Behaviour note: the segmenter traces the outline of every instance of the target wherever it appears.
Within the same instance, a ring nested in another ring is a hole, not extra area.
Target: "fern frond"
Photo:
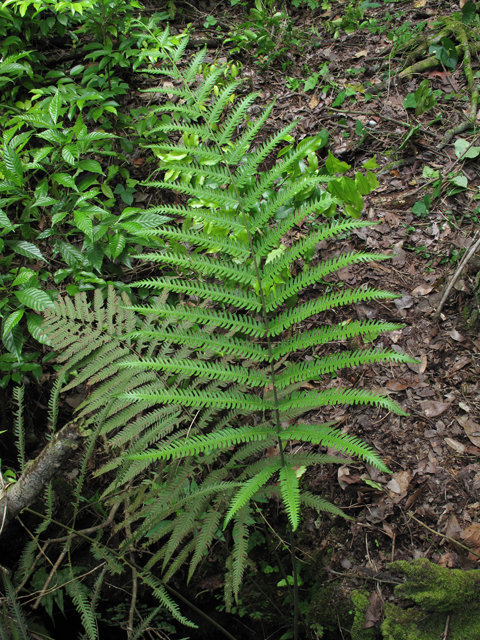
[[[202,299],[225,303],[235,305],[236,307],[250,311],[260,311],[261,307],[261,303],[258,297],[252,294],[238,290],[229,290],[222,287],[211,284],[202,283],[197,281],[189,282],[182,279],[157,278],[155,279],[137,281],[136,285],[140,287],[162,289],[167,289],[179,293],[183,293],[196,296]]]
[[[254,343],[223,336],[218,334],[211,334],[201,330],[194,331],[190,330],[175,329],[177,330],[158,330],[146,331],[142,330],[131,332],[129,336],[135,339],[139,337],[146,337],[155,338],[175,344],[178,343],[191,346],[191,347],[205,351],[213,351],[220,352],[224,354],[232,354],[240,358],[248,359],[254,361],[264,362],[269,360],[269,355],[267,351]]]
[[[373,348],[369,350],[352,352],[348,351],[327,356],[314,361],[304,362],[290,366],[276,378],[276,383],[279,388],[283,388],[295,382],[312,380],[326,373],[336,372],[342,369],[359,366],[376,362],[385,362],[390,361],[400,363],[404,362],[415,363],[419,361],[406,354],[388,350],[384,350],[380,351]]]
[[[230,153],[226,152],[225,161],[227,165],[234,165],[239,163],[244,155],[249,149],[252,142],[256,137],[259,131],[269,116],[274,106],[274,101],[272,101],[263,112],[259,118],[250,126],[245,128],[244,134],[235,140],[235,147]],[[220,136],[218,140],[219,145],[225,144],[231,141],[231,136],[234,128],[241,123],[241,117],[244,113],[243,109],[232,112],[227,120],[226,128]],[[237,183],[237,188],[241,188],[242,183]],[[253,170],[249,175],[253,175]]]
[[[1,570],[7,601],[8,608],[15,625],[14,629],[15,635],[20,640],[31,640],[31,637],[28,631],[26,617],[18,600],[16,592],[10,580],[7,570],[2,567]]]
[[[129,457],[134,460],[146,460],[153,461],[159,459],[167,459],[193,455],[198,455],[199,453],[218,448],[225,449],[240,443],[270,439],[274,436],[271,428],[266,427],[262,428],[256,427],[244,427],[240,429],[226,428],[216,433],[204,435],[194,435],[190,437],[184,442],[162,445],[156,452],[155,450]]]
[[[291,526],[293,531],[297,529],[299,522],[300,496],[299,483],[294,467],[286,464],[280,468],[280,488],[284,506]]]
[[[24,394],[25,388],[23,384],[22,385],[16,386],[13,391],[13,396],[17,406],[14,412],[14,433],[16,440],[19,464],[21,472],[23,472],[25,467],[25,435],[23,418],[24,404]]]
[[[206,275],[213,275],[219,278],[225,278],[230,279],[242,284],[247,285],[254,286],[256,281],[256,277],[252,272],[241,265],[233,264],[219,264],[218,260],[214,260],[201,255],[182,255],[169,253],[141,254],[141,256],[133,256],[152,262],[156,262],[173,265],[187,269],[193,270]]]
[[[179,205],[158,205],[160,206],[150,208],[144,211],[144,213],[159,213],[170,214],[180,218],[190,218],[206,223],[230,229],[232,231],[244,231],[244,224],[232,218],[232,214],[221,210],[215,210],[204,208],[191,207]]]
[[[191,135],[192,134],[197,135],[205,141],[212,140],[216,137],[211,131],[208,126],[194,123],[186,124],[182,122],[172,124],[162,124],[155,127],[150,131],[150,135],[154,135],[160,133],[176,133],[180,132],[183,134]],[[163,110],[162,107],[158,107],[157,111]]]
[[[349,265],[366,262],[377,261],[390,258],[390,256],[384,256],[380,254],[360,253],[353,252],[327,260],[312,268],[291,280],[288,283],[277,288],[274,294],[270,294],[266,302],[267,306],[267,311],[272,311],[286,300],[305,288],[320,281],[328,275]],[[269,277],[267,281],[269,285],[271,281]]]
[[[200,66],[204,60],[207,54],[207,49],[203,48],[194,55],[190,62],[189,66],[181,77],[187,86],[195,80],[196,76],[200,74]],[[183,51],[179,50],[173,58],[174,63],[180,61],[186,46],[188,42],[188,38],[184,38],[184,41],[180,44],[183,44]]]
[[[165,226],[159,229],[147,230],[137,233],[145,237],[154,236],[164,236],[177,242],[186,242],[214,252],[222,252],[240,259],[245,259],[249,256],[249,251],[247,246],[232,238],[227,238],[220,236],[209,236],[201,234],[197,232],[182,231],[174,228]],[[161,254],[158,259],[161,260]]]
[[[239,488],[231,502],[227,513],[224,520],[223,528],[225,529],[230,520],[238,513],[241,508],[245,506],[257,491],[267,483],[271,476],[282,468],[281,462],[273,461],[267,468],[266,468],[261,471],[255,476],[244,482],[242,486]]]
[[[225,108],[230,102],[230,98],[242,83],[240,79],[227,85],[220,93],[210,110],[207,117],[207,121],[210,127],[216,125],[219,121]]]
[[[404,325],[374,321],[354,321],[347,324],[324,326],[320,328],[304,332],[282,341],[279,345],[273,348],[272,353],[274,359],[278,359],[287,354],[293,353],[298,350],[303,349],[307,349],[313,346],[346,340],[357,335],[361,336],[364,335],[375,337],[383,333],[394,331],[401,329]]]
[[[80,616],[89,640],[97,640],[98,634],[96,620],[88,599],[86,588],[75,577],[71,568],[71,580],[66,582],[64,586],[68,594],[72,599],[76,609]]]
[[[272,410],[272,406],[258,398],[238,393],[227,392],[221,393],[217,392],[209,396],[201,391],[165,390],[161,390],[157,391],[154,387],[148,391],[124,393],[118,397],[128,400],[146,400],[152,402],[161,402],[172,403],[185,406],[204,407],[213,406],[226,409],[231,408],[236,408],[254,411]]]
[[[190,307],[174,307],[164,304],[160,304],[155,306],[130,306],[128,308],[140,313],[145,313],[159,315],[164,317],[177,318],[181,320],[186,319],[190,319],[200,324],[210,325],[216,327],[229,329],[241,332],[254,337],[264,336],[265,331],[263,323],[258,322],[249,317],[198,307],[194,308]]]
[[[232,554],[232,576],[233,580],[232,585],[233,592],[237,602],[244,571],[246,566],[249,536],[248,524],[252,524],[253,520],[251,514],[251,510],[247,504],[240,509],[236,515],[233,531],[234,548]]]
[[[282,411],[299,408],[305,411],[322,406],[334,406],[338,404],[371,404],[375,406],[381,406],[398,415],[407,415],[397,403],[391,400],[387,396],[361,389],[329,389],[319,392],[293,393],[290,398],[281,401],[279,409]]]
[[[168,583],[176,572],[186,563],[188,558],[194,550],[195,546],[195,540],[193,539],[188,542],[178,554],[175,558],[173,562],[169,565],[168,570],[164,573],[163,577],[164,581]],[[194,528],[193,526],[190,530],[186,529],[185,531],[186,535],[192,534]]]
[[[273,320],[269,328],[269,335],[273,336],[281,334],[284,330],[312,316],[327,310],[368,300],[394,299],[399,295],[385,291],[367,290],[356,289],[358,290],[342,291],[337,293],[333,293],[316,300],[312,300],[294,309],[285,311]]]
[[[275,277],[292,264],[308,251],[314,248],[319,242],[333,237],[341,233],[366,226],[370,226],[371,223],[355,220],[345,220],[347,221],[335,222],[331,224],[323,225],[316,231],[310,234],[304,239],[299,241],[275,261],[268,264],[264,269],[264,274],[262,281],[264,286],[273,283]]]
[[[293,439],[311,442],[326,447],[334,447],[335,449],[344,451],[349,455],[359,457],[368,463],[386,473],[391,473],[378,455],[372,448],[357,437],[343,433],[326,425],[310,425],[301,423],[287,428],[282,434],[285,439]]]
[[[352,520],[354,519],[347,515],[340,509],[333,504],[326,500],[308,492],[305,491],[300,493],[300,502],[306,506],[315,509],[319,513],[325,512],[331,514],[335,516],[340,516],[346,519]]]
[[[222,129],[220,137],[218,141],[220,145],[224,144],[232,139],[235,129],[243,122],[248,109],[255,101],[261,93],[257,92],[255,93],[250,93],[234,106],[222,124]]]
[[[211,544],[218,530],[221,517],[221,512],[214,508],[208,512],[204,518],[199,531],[195,540],[195,549],[190,564],[187,580],[187,584],[189,583],[198,565],[202,559],[206,551]]]
[[[152,590],[154,596],[162,605],[166,609],[170,612],[175,619],[184,625],[193,628],[197,628],[197,626],[181,614],[179,607],[171,598],[163,585],[149,572],[142,572],[139,576]]]

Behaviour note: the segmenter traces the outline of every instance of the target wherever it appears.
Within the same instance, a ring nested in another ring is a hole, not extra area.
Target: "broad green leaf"
[[[316,86],[318,82],[319,74],[315,73],[307,79],[304,86],[304,93],[306,93],[311,90],[313,90]]]
[[[19,323],[22,318],[24,314],[24,309],[20,309],[13,312],[6,318],[3,329],[3,333],[9,333],[13,327]]]
[[[476,7],[475,3],[470,0],[468,0],[462,8],[462,22],[465,24],[470,24],[475,21],[476,13]]]
[[[43,321],[43,317],[39,315],[31,313],[27,313],[27,327],[29,332],[36,340],[42,344],[50,345],[52,343],[50,341],[43,332],[41,328]]]
[[[49,105],[48,110],[54,124],[58,123],[57,122],[61,106],[61,97],[59,93],[58,88],[57,91],[53,97]]]
[[[410,108],[416,108],[417,106],[417,101],[415,97],[415,93],[409,93],[405,98],[403,102],[403,106],[405,109]]]
[[[431,167],[427,165],[425,165],[422,172],[422,177],[427,179],[438,178],[439,176],[439,171],[434,169]]]
[[[366,176],[366,178],[370,186],[370,191],[372,191],[376,189],[380,186],[378,179],[376,175],[370,171],[367,171]]]
[[[75,166],[77,159],[76,154],[78,154],[78,151],[76,145],[66,145],[62,150],[62,156],[64,160],[68,163],[73,166]]]
[[[62,257],[69,267],[74,268],[83,267],[86,263],[86,259],[84,255],[75,247],[69,243],[64,241],[58,240],[55,247],[59,250]]]
[[[76,226],[85,234],[91,239],[93,234],[93,226],[92,221],[88,213],[77,209],[74,213],[74,218]]]
[[[85,243],[84,248],[85,256],[89,265],[94,269],[100,272],[104,256],[104,250],[106,246],[96,242],[92,243]]]
[[[380,167],[379,166],[376,161],[376,155],[374,155],[373,158],[372,158],[363,164],[363,168],[368,170],[376,168]]]
[[[362,195],[368,195],[370,192],[370,185],[367,179],[362,173],[358,172],[357,172],[355,176],[355,183],[359,191]]]
[[[325,163],[326,168],[330,174],[340,173],[344,173],[349,170],[351,166],[345,162],[339,160],[332,155],[330,151],[328,151],[328,157]]]
[[[77,166],[83,170],[101,174],[103,175],[104,173],[99,162],[92,159],[85,159],[78,162]]]
[[[5,164],[5,168],[7,173],[7,177],[13,181],[17,186],[23,186],[23,168],[22,163],[19,156],[13,149],[8,146],[5,146],[3,152],[3,159]]]
[[[4,332],[2,337],[2,341],[5,347],[9,352],[13,354],[18,358],[20,358],[23,346],[25,339],[23,332],[17,323],[9,332]]]
[[[19,286],[24,284],[30,280],[31,278],[36,276],[36,272],[30,269],[24,268],[22,268],[19,273],[16,277],[12,284],[12,286]]]
[[[112,259],[116,259],[122,252],[126,244],[126,240],[125,236],[121,233],[117,233],[114,235],[110,236],[109,241],[109,248],[111,253]]]
[[[332,105],[333,108],[337,107],[342,105],[346,97],[346,91],[343,91],[339,93]]]
[[[52,181],[56,181],[58,183],[62,185],[73,189],[76,191],[78,191],[73,177],[68,174],[62,173],[54,173],[51,177]]]
[[[459,158],[461,157],[466,158],[477,158],[480,154],[480,147],[470,147],[470,143],[466,140],[460,138],[456,140],[454,145],[456,157]]]
[[[452,178],[449,178],[449,182],[459,187],[466,188],[467,188],[468,184],[468,181],[465,175],[458,175]]]
[[[6,244],[11,248],[17,253],[24,256],[32,259],[36,259],[48,262],[39,249],[33,244],[29,242],[25,241],[10,241]]]
[[[48,307],[52,307],[54,306],[52,301],[48,294],[40,289],[30,287],[17,292],[17,291],[14,292],[19,301],[35,311],[44,311]]]
[[[0,209],[0,227],[6,228],[10,230],[12,230],[15,228],[10,221],[8,217],[3,210]]]

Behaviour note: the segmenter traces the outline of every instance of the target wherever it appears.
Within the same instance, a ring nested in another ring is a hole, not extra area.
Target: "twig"
[[[447,618],[444,632],[442,638],[442,640],[447,640],[449,624],[450,619],[450,615],[448,615]]]
[[[32,606],[32,609],[37,610],[43,598],[47,592],[49,588],[51,582],[65,556],[67,552],[65,549],[59,556],[57,560],[51,570],[48,577],[35,602]]]
[[[441,537],[457,545],[472,554],[479,558],[480,558],[480,554],[478,554],[468,547],[447,535],[440,533],[431,528],[419,520],[414,516],[412,512],[407,512],[407,515],[419,524],[432,533]]]
[[[444,292],[437,308],[433,315],[433,320],[438,318],[445,303],[452,289],[460,274],[472,256],[473,256],[480,246],[480,229],[476,231],[473,239],[472,244],[461,260],[454,274]]]

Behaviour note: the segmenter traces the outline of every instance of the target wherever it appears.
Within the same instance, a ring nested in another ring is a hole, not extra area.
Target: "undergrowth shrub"
[[[48,308],[43,328],[62,365],[51,401],[51,431],[56,430],[59,394],[86,384],[87,397],[77,410],[76,424],[80,424],[87,441],[74,494],[74,530],[87,477],[87,466],[96,446],[105,462],[95,475],[103,478],[102,505],[123,511],[114,528],[124,539],[115,549],[92,538],[92,550],[115,574],[131,566],[130,550],[149,551],[137,573],[179,620],[186,622],[167,592],[169,579],[187,562],[189,581],[215,540],[224,540],[222,531],[232,526],[232,542],[227,551],[225,589],[227,609],[238,596],[247,560],[248,543],[258,505],[273,497],[282,503],[290,536],[295,592],[297,588],[293,533],[301,523],[301,506],[344,516],[338,507],[304,489],[301,478],[306,467],[346,461],[321,451],[325,446],[361,459],[386,473],[388,469],[375,451],[356,436],[340,432],[333,423],[316,425],[309,418],[312,411],[335,405],[372,404],[405,416],[400,406],[377,391],[342,387],[305,389],[306,384],[348,367],[391,361],[413,363],[413,359],[398,352],[373,348],[339,352],[304,361],[301,354],[308,349],[366,334],[369,340],[399,326],[367,320],[328,326],[321,323],[321,313],[360,301],[393,299],[394,293],[363,288],[322,294],[313,286],[338,269],[387,257],[370,253],[347,253],[312,266],[311,257],[316,244],[371,224],[348,216],[355,213],[363,181],[329,175],[328,171],[307,172],[289,181],[289,170],[300,161],[314,162],[314,150],[325,143],[322,135],[288,147],[266,171],[264,162],[287,141],[295,123],[284,128],[259,145],[258,139],[274,105],[270,104],[255,122],[247,122],[246,114],[258,94],[245,95],[232,104],[231,98],[240,88],[240,82],[224,83],[219,91],[211,93],[224,72],[219,68],[198,81],[206,51],[197,53],[185,68],[181,68],[187,40],[173,47],[166,31],[159,43],[167,62],[154,72],[174,79],[174,86],[158,86],[153,91],[178,96],[177,104],[166,103],[155,110],[168,116],[157,129],[171,140],[154,143],[164,178],[149,181],[149,186],[175,191],[182,204],[157,206],[152,212],[170,218],[170,222],[141,232],[164,248],[137,257],[157,266],[159,275],[136,283],[159,294],[151,305],[132,305],[124,292],[122,300],[111,287],[105,302],[99,289],[90,303],[85,293],[54,301],[54,309]],[[95,637],[94,616],[84,587],[75,581],[74,600],[81,613],[89,639]],[[52,502],[47,500],[47,518],[23,554],[20,571],[22,581],[30,573],[37,542],[52,516]],[[338,206],[345,214],[319,224],[321,213],[331,215]],[[275,216],[288,202],[294,205],[288,216]],[[298,597],[293,632],[298,638]],[[303,221],[302,234],[292,232]],[[304,330],[305,319],[313,326]],[[298,453],[296,443],[305,444]]]

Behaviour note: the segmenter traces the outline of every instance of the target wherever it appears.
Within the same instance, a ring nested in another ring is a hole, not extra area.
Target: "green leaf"
[[[0,226],[9,230],[13,230],[15,228],[10,221],[8,217],[3,210],[0,209]]]
[[[61,105],[61,97],[59,93],[58,88],[55,94],[50,102],[48,109],[53,122],[55,124],[57,123],[58,117],[60,111]]]
[[[363,164],[363,168],[368,170],[376,168],[380,167],[379,166],[376,161],[376,155],[374,155],[373,158],[372,158]]]
[[[59,240],[56,243],[56,247],[60,252],[64,261],[66,262],[69,267],[74,268],[82,267],[86,265],[86,260],[84,255],[75,247],[69,243]]]
[[[405,98],[403,102],[403,106],[405,109],[410,108],[416,108],[417,106],[417,101],[415,97],[415,93],[409,93]]]
[[[8,241],[7,245],[17,253],[21,255],[32,259],[36,259],[48,262],[37,247],[33,244],[29,242],[25,241]]]
[[[73,189],[76,191],[78,191],[74,180],[72,176],[64,173],[54,173],[51,177],[52,181],[55,181],[63,186],[65,186]]]
[[[109,247],[112,257],[112,259],[116,259],[122,252],[125,247],[126,243],[126,239],[124,235],[120,233],[115,233],[115,235],[109,237]]]
[[[452,178],[449,178],[449,182],[459,187],[466,188],[467,188],[468,184],[468,181],[465,175],[458,175]]]
[[[341,161],[337,159],[332,155],[330,151],[328,151],[328,157],[325,163],[325,165],[329,173],[332,175],[336,173],[344,173],[349,170],[351,166],[345,162]]]
[[[101,270],[104,254],[104,249],[106,245],[95,242],[92,243],[85,243],[84,248],[85,256],[89,265],[94,269],[100,272]]]
[[[80,210],[76,210],[74,213],[74,218],[76,226],[85,234],[91,239],[93,235],[93,224],[91,219],[88,213],[84,211]]]
[[[27,313],[27,327],[29,332],[36,340],[42,344],[51,345],[51,342],[42,329],[43,317],[39,315],[31,313]]]
[[[343,91],[339,93],[332,105],[333,108],[337,107],[342,105],[346,97],[346,91]]]
[[[475,3],[470,0],[468,0],[462,8],[462,24],[470,24],[474,22],[476,17],[476,7]]]
[[[4,332],[2,337],[2,341],[5,347],[9,352],[13,354],[18,358],[20,358],[25,338],[21,329],[17,323],[9,332]]]
[[[20,309],[11,313],[5,320],[3,328],[3,333],[9,333],[13,327],[19,323],[22,318],[24,314],[24,309]]]
[[[438,178],[439,176],[439,171],[435,170],[431,167],[427,165],[425,165],[422,172],[422,177],[427,179]]]
[[[92,159],[85,159],[78,162],[77,167],[87,171],[104,175],[104,173],[99,162]]]
[[[457,158],[463,157],[464,158],[477,158],[480,154],[480,147],[476,147],[472,146],[470,148],[470,143],[466,140],[458,138],[455,142],[454,146],[455,150],[455,154]]]
[[[19,286],[28,282],[31,278],[36,276],[36,272],[30,269],[25,268],[21,268],[20,272],[19,273],[16,277],[12,284],[12,286]]]
[[[18,291],[14,292],[19,301],[26,306],[36,311],[44,311],[46,308],[55,306],[46,292],[36,288],[31,287]]]
[[[73,166],[75,166],[77,159],[73,152],[77,152],[76,145],[66,145],[62,150],[62,156],[65,161],[69,164]]]
[[[435,53],[435,57],[446,67],[453,70],[456,66],[458,61],[458,53],[455,45],[451,39],[445,36],[440,39],[440,44],[435,44],[430,46],[429,51],[431,53]]]
[[[304,93],[306,93],[311,90],[313,90],[316,86],[318,82],[319,74],[315,73],[307,79],[304,86]]]
[[[22,163],[18,154],[10,146],[5,146],[3,153],[3,160],[4,160],[7,177],[13,181],[17,186],[23,186],[23,168]]]

